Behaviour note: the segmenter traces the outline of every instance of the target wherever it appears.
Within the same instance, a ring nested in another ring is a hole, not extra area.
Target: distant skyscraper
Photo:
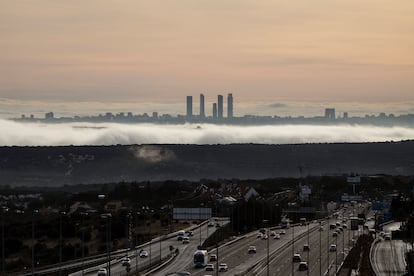
[[[192,96],[187,96],[187,112],[186,116],[189,118],[191,118],[193,116],[192,107]]]
[[[202,94],[200,94],[200,117],[203,118],[205,117],[205,110],[204,95]]]
[[[223,97],[222,95],[218,95],[217,111],[217,115],[218,119],[222,119],[223,117]]]
[[[326,108],[325,111],[325,118],[330,119],[334,119],[336,118],[335,113],[335,109],[333,108]]]
[[[227,117],[229,118],[233,118],[233,100],[232,93],[229,93],[227,99]]]
[[[217,103],[213,103],[213,119],[217,119]]]

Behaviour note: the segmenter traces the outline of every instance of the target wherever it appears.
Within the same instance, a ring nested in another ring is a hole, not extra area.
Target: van
[[[185,235],[185,231],[183,230],[181,230],[177,232],[177,239],[178,241],[182,241]]]

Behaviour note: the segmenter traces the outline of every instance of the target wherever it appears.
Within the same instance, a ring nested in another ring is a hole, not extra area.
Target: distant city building
[[[213,112],[213,118],[216,119],[217,119],[217,103],[213,103],[213,109],[212,114]]]
[[[343,114],[343,118],[346,119],[348,119],[348,112],[344,112]]]
[[[153,120],[154,119],[158,119],[158,112],[153,112],[152,115]]]
[[[223,117],[223,97],[222,95],[218,95],[217,112],[217,117],[218,119],[222,119]]]
[[[335,109],[333,108],[326,108],[325,111],[325,118],[330,119],[334,119],[336,118],[335,113]]]
[[[45,119],[48,120],[55,118],[54,117],[54,113],[52,112],[47,112],[49,113],[45,113]]]
[[[233,118],[233,100],[232,93],[229,93],[227,99],[227,117],[229,118]]]
[[[187,112],[186,114],[187,118],[191,118],[193,116],[192,105],[192,96],[187,96]]]
[[[199,114],[201,118],[204,118],[205,116],[205,106],[204,95],[202,94],[200,94],[200,112]]]

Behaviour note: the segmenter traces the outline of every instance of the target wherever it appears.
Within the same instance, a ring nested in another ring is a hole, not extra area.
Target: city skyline
[[[23,2],[2,2],[0,16],[3,27],[0,31],[4,42],[0,46],[0,97],[21,100],[56,101],[140,101],[149,102],[167,98],[175,102],[196,91],[236,91],[240,102],[265,101],[273,100],[277,101],[380,102],[402,102],[414,100],[414,82],[413,23],[414,3],[407,1],[395,2],[387,0],[363,2],[338,0],[328,3],[322,0],[313,1],[285,2],[263,1],[259,2],[237,1],[188,1],[165,3],[158,1],[126,1],[122,3],[103,3],[96,0],[85,2],[59,2],[48,0],[41,3]]]

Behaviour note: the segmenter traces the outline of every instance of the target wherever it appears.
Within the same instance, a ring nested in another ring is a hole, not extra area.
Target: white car
[[[286,231],[284,230],[282,230],[278,233],[281,235],[285,235],[286,233]]]
[[[280,239],[281,238],[280,234],[277,234],[272,238],[276,239]]]
[[[98,276],[106,276],[107,275],[107,271],[106,268],[100,268],[97,273]]]
[[[219,271],[222,272],[229,270],[228,269],[228,267],[226,263],[221,263],[218,268]]]
[[[182,242],[183,244],[187,244],[191,242],[190,241],[189,237],[185,236],[184,238],[183,236]]]
[[[142,250],[139,255],[141,259],[142,258],[145,258],[149,256],[148,252],[146,250]]]
[[[122,266],[129,266],[131,262],[130,258],[128,257],[124,257],[126,258],[123,258],[121,262]]]
[[[264,235],[260,232],[258,232],[256,236],[256,237],[261,239],[263,236]]]
[[[271,231],[270,234],[271,238],[272,237],[276,236],[276,232],[275,231]]]
[[[248,251],[249,254],[254,253],[256,253],[256,246],[249,246]]]
[[[206,265],[205,270],[206,271],[214,271],[214,264],[210,263]]]
[[[331,252],[335,252],[337,247],[336,244],[331,244],[329,248],[330,253]]]
[[[268,238],[267,234],[263,234],[265,235],[262,235],[261,239],[263,240],[267,240]]]
[[[297,253],[293,255],[292,262],[301,262],[301,255]]]

